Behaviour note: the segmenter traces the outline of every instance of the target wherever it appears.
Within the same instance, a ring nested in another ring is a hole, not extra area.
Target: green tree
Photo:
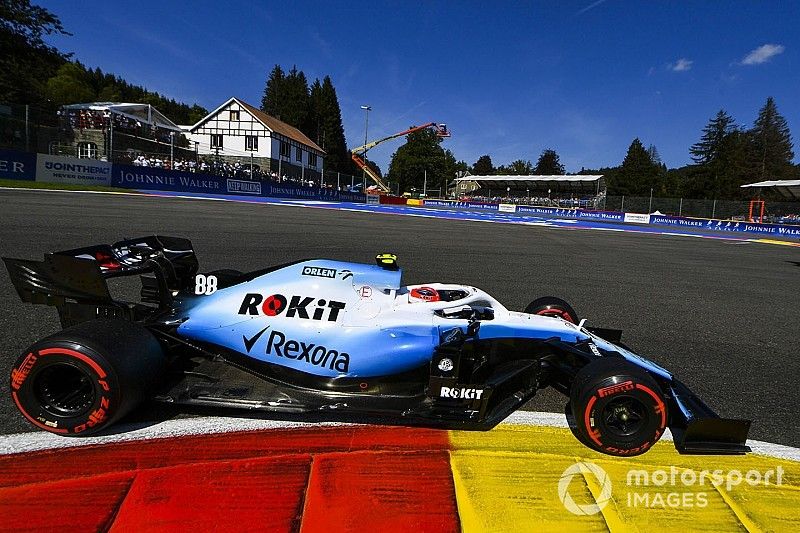
[[[619,195],[649,195],[652,188],[655,194],[663,194],[662,166],[652,160],[651,156],[637,137],[632,142],[618,171],[608,178],[608,185],[610,194]]]
[[[794,156],[791,134],[786,120],[778,111],[773,98],[769,97],[759,113],[753,127],[749,132],[749,137],[751,141],[751,153],[750,160],[751,166],[760,180],[779,179],[793,175],[792,160]]]
[[[539,175],[565,175],[565,168],[563,164],[561,164],[559,157],[555,150],[549,149],[545,149],[540,156],[533,171],[534,174]]]
[[[283,100],[280,105],[280,120],[299,129],[308,131],[310,122],[309,119],[310,114],[309,87],[304,73],[293,66],[283,82],[284,88],[282,96]]]
[[[723,149],[725,139],[737,129],[734,119],[728,113],[721,109],[714,118],[710,119],[708,124],[703,128],[701,137],[699,141],[691,146],[690,151],[691,156],[695,163],[703,165],[712,163],[720,159]]]
[[[46,96],[54,105],[59,106],[76,103],[94,102],[97,96],[86,78],[86,72],[80,64],[68,62],[62,65],[58,70],[56,75],[49,79],[46,84]]]
[[[518,159],[508,164],[510,165],[502,165],[496,169],[495,173],[498,175],[529,175],[533,174],[533,166],[531,162],[527,160]]]
[[[383,177],[383,174],[379,166],[375,162],[371,160],[367,160],[366,163],[369,168],[376,173],[379,177]]]
[[[24,104],[45,104],[46,82],[67,59],[68,55],[45,43],[44,37],[50,35],[69,35],[56,15],[45,8],[30,4],[30,0],[1,0],[0,5],[0,81],[0,102]]]
[[[329,76],[325,76],[319,88],[318,93],[319,104],[316,113],[316,119],[319,123],[319,135],[317,144],[326,151],[325,168],[332,171],[347,173],[352,173],[356,170],[348,152],[342,121],[340,106],[335,88]]]
[[[261,110],[269,115],[273,116],[280,119],[281,110],[281,106],[284,99],[283,95],[285,74],[280,66],[276,64],[273,68],[268,77],[262,99]]]
[[[389,169],[389,179],[400,183],[400,193],[405,192],[412,188],[422,190],[426,171],[428,183],[431,188],[438,188],[440,184],[445,183],[453,177],[447,175],[448,169],[447,155],[440,145],[442,139],[431,129],[425,129],[406,135],[406,143],[399,147],[392,156]]]
[[[486,176],[494,174],[495,170],[490,155],[481,155],[478,159],[474,164],[472,168],[472,174],[479,176]]]
[[[697,167],[691,171],[680,174],[683,178],[681,185],[682,193],[690,197],[709,198],[740,197],[739,187],[746,179],[746,160],[748,156],[748,138],[737,127],[733,118],[723,110],[720,110],[703,129],[700,140],[690,148],[691,157],[697,163]]]

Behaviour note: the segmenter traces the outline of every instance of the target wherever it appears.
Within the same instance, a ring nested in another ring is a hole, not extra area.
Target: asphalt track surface
[[[579,230],[557,227],[487,223],[267,204],[252,204],[175,198],[54,192],[0,190],[0,256],[38,259],[45,252],[151,234],[172,234],[192,239],[203,271],[230,267],[245,271],[311,256],[370,263],[377,252],[390,251],[398,254],[406,283],[446,281],[476,285],[488,291],[512,309],[521,309],[531,300],[542,295],[557,295],[570,301],[589,325],[624,328],[624,342],[671,370],[723,416],[753,419],[751,438],[799,447],[800,443],[797,335],[800,330],[800,249],[755,243],[652,234]],[[59,328],[53,309],[21,304],[4,270],[0,276],[1,374],[7,376],[15,358],[31,343]],[[0,397],[0,434],[31,430],[4,393]],[[544,391],[528,405],[533,410],[562,412],[564,400],[558,393]],[[147,406],[132,417],[144,420],[174,415]]]

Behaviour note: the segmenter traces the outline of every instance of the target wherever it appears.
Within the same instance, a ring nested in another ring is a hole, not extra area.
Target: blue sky
[[[89,66],[96,66],[173,98],[212,109],[233,95],[259,106],[267,74],[276,63],[288,68],[296,64],[310,79],[330,75],[338,92],[348,145],[362,144],[364,133],[363,103],[371,105],[369,137],[374,138],[429,121],[446,122],[454,134],[445,142],[458,158],[471,163],[488,152],[496,165],[521,158],[535,161],[542,149],[555,148],[569,171],[619,164],[634,136],[656,146],[668,167],[689,163],[688,147],[699,138],[701,127],[722,107],[748,127],[768,96],[772,96],[800,140],[800,2],[710,1],[686,2],[607,0],[519,2],[265,2],[151,1],[124,2],[51,0],[44,4],[58,15],[73,37],[56,37],[52,42]],[[400,140],[369,152],[385,172]]]

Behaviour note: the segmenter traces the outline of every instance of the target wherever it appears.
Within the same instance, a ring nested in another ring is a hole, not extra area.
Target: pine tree
[[[293,66],[282,83],[283,89],[279,106],[281,116],[277,118],[290,125],[301,129],[308,126],[309,112],[310,108],[308,83],[304,73]]]
[[[792,138],[786,119],[780,115],[773,98],[769,97],[759,112],[753,128],[748,132],[751,140],[751,165],[760,180],[779,179],[793,175],[792,160],[794,156]]]
[[[320,105],[321,143],[317,143],[326,151],[325,168],[328,170],[346,173],[354,173],[354,167],[347,147],[341,115],[341,111],[336,91],[329,76],[325,76],[321,85],[319,95]]]
[[[691,157],[698,165],[697,169],[687,174],[687,178],[683,185],[684,193],[694,197],[709,198],[736,197],[740,195],[739,186],[747,180],[746,163],[748,151],[747,137],[738,129],[733,118],[722,109],[704,127],[701,139],[690,148]]]
[[[533,171],[534,174],[539,175],[565,175],[565,167],[561,163],[558,155],[555,150],[549,149],[545,149],[541,154]]]
[[[281,120],[281,106],[284,100],[283,94],[284,88],[285,75],[280,66],[276,64],[273,68],[268,77],[262,99],[261,110],[267,114],[275,117]]]
[[[323,118],[326,114],[325,103],[322,97],[322,87],[319,79],[315,79],[310,88],[309,95],[309,111],[308,124],[301,130],[319,146],[325,149],[323,138],[323,130],[322,122]]]
[[[697,164],[709,164],[719,159],[725,139],[737,129],[734,119],[725,111],[721,109],[714,118],[710,119],[709,123],[703,128],[703,132],[699,141],[690,148],[691,157]]]
[[[657,194],[661,188],[661,181],[662,167],[653,161],[650,155],[639,139],[634,138],[618,171],[613,176],[609,176],[609,188],[612,194],[621,195],[649,195],[651,187]]]

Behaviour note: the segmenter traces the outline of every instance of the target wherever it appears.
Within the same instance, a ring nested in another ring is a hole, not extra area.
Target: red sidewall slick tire
[[[11,388],[12,398],[20,411],[34,425],[51,432],[66,435],[90,434],[100,430],[114,419],[120,405],[120,392],[115,373],[104,359],[92,350],[75,343],[53,342],[40,345],[19,359],[12,370]]]
[[[568,302],[559,298],[549,296],[536,299],[527,306],[524,311],[525,313],[562,318],[566,321],[577,325],[580,321],[578,315]]]
[[[34,425],[50,432],[66,436],[83,436],[97,433],[127,414],[149,395],[152,388],[164,373],[166,361],[162,348],[152,334],[140,325],[118,320],[92,320],[61,331],[35,344],[18,359],[12,369],[10,387],[12,399],[22,414]]]
[[[609,455],[627,457],[639,455],[649,450],[662,436],[667,425],[668,415],[666,402],[659,386],[645,371],[622,359],[613,358],[607,359],[603,358],[590,362],[576,376],[571,392],[571,407],[580,441],[598,451]]]

